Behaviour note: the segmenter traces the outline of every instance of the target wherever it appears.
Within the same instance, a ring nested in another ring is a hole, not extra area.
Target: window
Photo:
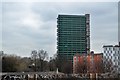
[[[104,49],[107,51],[107,48]]]
[[[111,49],[109,46],[109,51]]]
[[[114,46],[113,48],[113,52],[115,50]]]
[[[111,53],[113,52],[111,51],[110,51]]]
[[[106,53],[106,51],[103,52]]]

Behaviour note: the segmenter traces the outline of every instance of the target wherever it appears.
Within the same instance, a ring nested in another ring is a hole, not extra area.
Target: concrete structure
[[[88,53],[90,50],[90,15],[88,14],[84,14],[86,15],[58,15],[57,22],[57,50],[58,56],[60,60],[66,60],[71,61],[73,60],[73,56],[77,53],[81,54],[82,53]]]
[[[120,73],[120,44],[118,45],[114,45],[116,46],[111,45],[107,45],[103,46],[103,54],[105,69],[105,71],[108,72],[116,73]]]
[[[83,54],[79,55],[81,54],[76,54],[73,59],[73,73],[102,73],[103,71],[103,54],[101,53],[95,53],[95,54],[91,52],[92,53],[86,54],[88,55]]]

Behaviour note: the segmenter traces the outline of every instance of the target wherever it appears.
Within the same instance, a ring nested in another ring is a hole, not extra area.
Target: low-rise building
[[[88,54],[87,57],[87,73],[102,73],[103,71],[103,66],[104,68],[103,63],[103,54],[101,53],[96,53],[94,54],[93,52],[92,54]]]
[[[103,59],[105,67],[105,72],[118,73],[120,73],[120,44],[118,45],[114,45],[116,46],[110,45],[104,45],[103,48]]]
[[[83,55],[77,54],[75,55],[73,59],[73,73],[102,73],[103,71],[103,54],[101,53],[95,53],[94,55],[94,52],[92,52],[88,54],[81,54]]]

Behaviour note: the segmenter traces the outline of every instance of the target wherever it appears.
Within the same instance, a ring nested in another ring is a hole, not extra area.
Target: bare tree
[[[61,67],[62,67],[62,72],[66,73],[67,74],[73,73],[72,72],[72,61],[64,61]]]
[[[104,72],[112,72],[112,70],[113,64],[111,60],[108,61],[105,57],[104,59]]]
[[[27,65],[25,61],[24,60],[23,61],[21,57],[12,55],[9,55],[2,57],[2,72],[14,72],[25,71],[27,69]]]
[[[49,58],[48,57],[48,55],[47,51],[41,50],[39,50],[38,53],[38,57],[40,64],[40,71],[43,71],[43,68],[45,59]]]
[[[32,60],[33,60],[37,59],[38,53],[37,55],[37,50],[33,50],[31,54],[31,56]]]
[[[31,59],[33,60],[32,67],[33,65],[33,70],[36,71],[37,69],[36,70],[37,66],[36,61],[37,61],[38,53],[37,55],[37,50],[33,50],[31,54]]]
[[[38,56],[40,60],[45,60],[48,56],[47,51],[41,50],[38,51]]]

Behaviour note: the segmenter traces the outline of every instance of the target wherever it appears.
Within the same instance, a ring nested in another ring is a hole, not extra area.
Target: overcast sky
[[[21,2],[4,2],[2,5],[2,15],[2,20],[0,20],[0,23],[2,23],[2,44],[1,42],[2,46],[0,49],[4,50],[5,53],[10,54],[16,54],[20,56],[30,56],[32,50],[37,50],[42,49],[46,50],[49,54],[51,56],[56,53],[57,33],[56,35],[57,23],[57,19],[58,14],[90,14],[90,22],[91,50],[93,50],[96,52],[102,52],[102,49],[103,45],[108,45],[112,44],[113,45],[118,44],[118,3],[116,2],[70,2],[66,2],[60,3],[62,2],[57,3],[53,2],[47,3],[38,2],[38,3],[33,2],[29,3]]]

